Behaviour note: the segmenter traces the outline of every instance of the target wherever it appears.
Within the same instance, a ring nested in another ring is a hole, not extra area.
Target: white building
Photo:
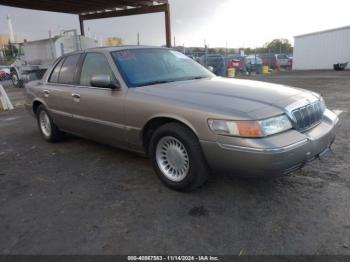
[[[339,63],[350,62],[350,26],[345,27],[307,34],[303,35],[295,36],[294,52],[293,57],[293,69],[298,70],[333,69],[333,64]]]

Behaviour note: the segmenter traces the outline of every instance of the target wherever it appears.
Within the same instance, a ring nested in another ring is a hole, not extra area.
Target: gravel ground
[[[350,254],[350,222],[349,131],[350,72],[293,72],[252,78],[259,80],[280,83],[307,88],[323,94],[330,108],[344,111],[341,117],[337,139],[334,145],[336,156],[324,162],[317,161],[291,176],[270,180],[247,180],[221,175],[214,175],[206,186],[196,192],[185,194],[172,191],[163,186],[154,173],[148,160],[127,152],[71,136],[59,144],[48,144],[40,138],[35,121],[21,107],[11,112],[0,113],[0,254],[157,254],[161,253],[182,254],[339,254]]]

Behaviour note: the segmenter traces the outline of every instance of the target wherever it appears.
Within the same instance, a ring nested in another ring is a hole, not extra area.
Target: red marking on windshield
[[[136,61],[136,57],[134,53],[129,51],[130,50],[125,50],[117,52],[118,58],[120,60],[131,60],[135,59]]]

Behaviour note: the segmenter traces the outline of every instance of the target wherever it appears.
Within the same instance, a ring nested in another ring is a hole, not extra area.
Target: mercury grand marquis
[[[181,53],[167,48],[125,46],[119,47],[91,49],[66,55],[57,59],[41,80],[29,83],[26,88],[27,93],[26,106],[36,116],[40,132],[44,139],[50,142],[56,142],[62,139],[64,133],[70,133],[113,146],[148,155],[159,178],[168,186],[174,189],[185,191],[196,189],[203,184],[212,172],[223,172],[246,176],[276,176],[285,175],[301,168],[307,163],[325,154],[330,148],[335,138],[335,127],[339,119],[331,110],[327,109],[324,99],[317,93],[297,88],[255,81],[222,78],[216,76],[196,62]]]

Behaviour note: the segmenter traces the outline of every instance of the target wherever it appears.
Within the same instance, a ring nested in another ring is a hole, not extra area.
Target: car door
[[[56,113],[57,109],[56,107],[57,103],[55,103],[54,99],[56,95],[55,89],[57,89],[58,79],[60,70],[65,59],[66,58],[62,58],[57,61],[56,62],[48,77],[46,82],[39,91],[40,91],[40,94],[36,94],[45,102],[45,104],[50,113],[55,119],[56,121]]]
[[[73,116],[78,127],[79,134],[92,139],[115,146],[125,146],[127,142],[125,138],[125,129],[124,98],[127,91],[122,88],[116,89],[94,86],[91,85],[91,78],[94,76],[108,75],[110,79],[117,80],[106,55],[98,52],[87,52],[83,59],[80,70],[79,85],[74,87],[72,91],[74,106]]]
[[[48,108],[57,126],[66,131],[74,132],[76,128],[76,123],[73,118],[73,107],[74,105],[72,95],[73,91],[72,89],[77,80],[77,76],[78,64],[82,54],[75,54],[63,58],[56,66],[52,72],[44,89],[43,92],[48,105]]]

